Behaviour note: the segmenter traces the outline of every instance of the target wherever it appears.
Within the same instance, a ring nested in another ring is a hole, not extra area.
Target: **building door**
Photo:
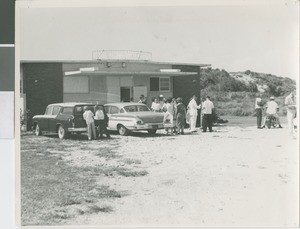
[[[120,100],[124,102],[130,102],[131,94],[131,88],[125,87],[121,87],[120,90]]]

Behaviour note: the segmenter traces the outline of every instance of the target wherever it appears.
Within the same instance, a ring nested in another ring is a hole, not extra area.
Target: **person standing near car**
[[[138,103],[142,103],[146,105],[147,103],[147,99],[143,94],[141,95],[140,96],[140,101],[139,99]]]
[[[182,102],[182,98],[178,97],[176,101],[177,102],[176,109],[176,122],[177,130],[177,134],[184,134],[185,121],[186,115],[186,109],[183,103]]]
[[[173,98],[168,98],[165,105],[166,110],[164,112],[164,123],[165,129],[167,134],[169,134],[169,130],[171,135],[173,134],[174,126],[175,123],[174,122],[175,110],[174,105],[172,99]]]
[[[202,123],[203,128],[203,132],[206,132],[208,127],[210,132],[212,132],[213,115],[214,105],[210,99],[210,96],[206,96],[206,100],[203,103],[202,111],[203,113],[203,125]]]
[[[262,129],[261,125],[262,123],[262,119],[263,105],[264,105],[261,97],[263,96],[260,94],[259,94],[255,101],[255,108],[257,120],[257,127],[258,129]]]
[[[87,126],[88,139],[91,140],[94,138],[96,139],[96,132],[95,128],[94,117],[93,119],[94,115],[92,111],[91,111],[89,107],[85,106],[84,109],[83,118],[86,122]]]
[[[160,112],[160,105],[157,98],[154,98],[154,102],[153,100],[151,107],[151,110],[155,112]]]
[[[108,121],[108,117],[105,112],[102,106],[96,105],[95,108],[95,114],[94,118],[95,122],[96,132],[98,137],[103,138],[103,133],[105,133],[108,139],[110,136],[107,129]]]
[[[164,112],[165,102],[164,96],[161,94],[160,96],[159,94],[158,100],[159,106],[159,110],[160,112]]]
[[[198,109],[200,109],[201,105],[198,106],[196,101],[197,99],[196,95],[193,95],[193,96],[188,105],[188,109],[190,118],[190,128],[191,132],[195,132],[196,131],[195,127],[196,129],[196,124],[198,112]]]
[[[287,111],[287,114],[288,128],[291,134],[292,133],[293,133],[294,126],[293,124],[293,120],[296,116],[297,115],[296,102],[296,90],[293,90],[285,99],[285,103]]]

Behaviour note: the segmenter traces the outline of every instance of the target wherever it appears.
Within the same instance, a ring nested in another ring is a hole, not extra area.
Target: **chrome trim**
[[[71,132],[86,132],[87,130],[87,128],[68,128],[68,131]]]

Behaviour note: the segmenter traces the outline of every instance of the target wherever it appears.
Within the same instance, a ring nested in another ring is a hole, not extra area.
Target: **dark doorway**
[[[131,90],[131,88],[125,88],[121,87],[120,90],[120,97],[121,101],[126,102],[130,102]]]

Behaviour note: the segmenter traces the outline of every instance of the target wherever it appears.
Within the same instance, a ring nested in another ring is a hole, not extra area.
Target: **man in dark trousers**
[[[214,105],[210,100],[210,96],[206,96],[206,100],[204,101],[202,106],[203,120],[203,125],[202,123],[203,128],[203,132],[206,132],[208,127],[210,132],[212,132],[213,115]]]
[[[257,127],[258,129],[262,129],[261,125],[262,123],[262,117],[263,105],[264,105],[262,100],[262,96],[263,95],[259,94],[255,101],[255,108],[257,120]]]

